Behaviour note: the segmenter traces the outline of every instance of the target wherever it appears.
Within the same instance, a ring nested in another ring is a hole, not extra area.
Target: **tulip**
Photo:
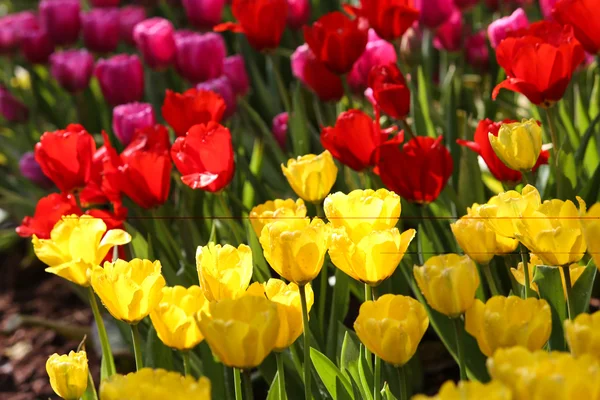
[[[23,12],[14,13],[6,15],[0,18],[0,54],[7,54],[12,53],[15,49],[22,41],[22,37],[23,33],[34,30],[39,30],[39,25],[35,14],[29,11],[21,11]]]
[[[361,17],[352,20],[342,13],[337,11],[326,14],[320,18],[311,26],[304,26],[304,37],[307,44],[318,60],[324,64],[331,72],[340,75],[348,73],[364,51],[368,40],[368,24],[367,20]]]
[[[354,323],[354,328],[361,342],[372,352],[385,361],[397,367],[405,365],[412,357],[416,351],[419,344],[429,325],[429,320],[425,308],[416,300],[408,296],[385,294],[376,301],[366,301],[360,307],[359,314]]]
[[[205,125],[195,125],[191,128],[186,136],[177,138],[171,149],[171,157],[176,167],[182,175],[181,181],[193,189],[205,190],[213,193],[218,192],[230,183],[235,172],[235,163],[230,130],[212,121]],[[218,158],[214,158],[214,154],[219,154]]]
[[[71,350],[68,355],[60,355],[55,353],[49,357],[46,363],[46,370],[49,377],[51,386],[54,392],[60,397],[66,400],[76,400],[83,396],[88,384],[88,361],[86,351],[75,352]]]
[[[421,53],[422,46],[423,34],[422,30],[416,22],[402,37],[399,48],[400,59],[405,63],[409,65],[418,65],[421,61],[422,51]]]
[[[78,38],[81,25],[80,16],[80,0],[41,0],[39,4],[39,15],[41,24],[43,28],[49,35],[53,43],[57,45],[68,45],[76,42]]]
[[[582,218],[580,221],[581,227],[589,253],[594,261],[595,265],[600,269],[600,204],[596,203],[587,212],[582,206],[580,210]]]
[[[32,239],[35,255],[44,263],[48,265],[46,272],[52,273],[81,286],[90,286],[89,274],[94,267],[98,267],[108,252],[114,246],[128,244],[131,240],[131,235],[119,229],[107,230],[107,226],[102,220],[85,215],[80,217],[73,215],[65,215],[53,228],[49,239],[40,239],[34,234]]]
[[[435,38],[434,39],[434,46],[438,49],[450,52],[456,52],[462,49],[464,35],[463,30],[463,21],[461,11],[454,9],[454,10],[448,19],[437,29]]]
[[[457,385],[452,381],[446,381],[441,387],[436,396],[432,397],[421,395],[412,396],[412,400],[453,400],[457,399],[466,400],[478,400],[482,399],[505,400],[513,400],[511,391],[501,383],[496,381],[492,381],[487,383],[481,383],[477,381],[459,381]]]
[[[342,98],[344,94],[344,90],[341,78],[328,70],[316,57],[306,43],[296,49],[291,57],[291,66],[293,75],[317,94],[322,101],[336,101]]]
[[[310,0],[287,0],[288,8],[287,23],[290,28],[294,30],[298,30],[308,23],[311,13]]]
[[[30,237],[34,235],[41,239],[49,239],[53,228],[63,215],[80,214],[82,213],[76,202],[75,197],[70,194],[65,194],[53,193],[38,200],[33,217],[26,216],[23,220],[20,226],[16,228],[17,234],[22,237]]]
[[[226,366],[242,369],[248,369],[258,366],[274,348],[279,334],[279,325],[278,310],[275,303],[264,298],[256,296],[243,296],[234,300],[228,299],[217,302],[210,302],[208,312],[201,311],[197,322],[201,331],[213,354]]]
[[[419,11],[415,8],[412,0],[402,0],[398,1],[382,0],[361,0],[359,9],[353,9],[355,13],[367,19],[370,25],[378,35],[387,41],[392,42],[402,37],[404,34],[419,17]]]
[[[594,55],[600,53],[600,15],[596,9],[597,4],[592,0],[559,0],[554,6],[554,10],[552,15],[559,23],[573,26],[575,37],[580,42],[587,52]]]
[[[176,53],[176,48],[174,34],[174,28],[170,21],[159,17],[154,17],[143,21],[136,24],[133,31],[133,35],[136,46],[143,56],[145,62],[153,69],[162,69],[167,67],[174,61]]]
[[[489,69],[489,54],[487,40],[485,31],[480,31],[467,37],[465,44],[465,57],[468,64],[474,69],[478,71],[484,72]]]
[[[268,201],[252,208],[249,215],[250,221],[257,236],[260,237],[263,227],[278,219],[305,219],[307,210],[303,200],[299,198],[295,201],[291,199],[281,200],[283,199],[277,199],[272,201]]]
[[[410,111],[410,92],[405,79],[398,67],[394,64],[379,65],[372,68],[369,74],[369,81],[368,85],[373,91],[373,95],[377,103],[378,107],[393,118],[402,120],[406,118]]]
[[[274,49],[278,47],[286,25],[288,6],[287,0],[258,0],[254,1],[240,0],[233,0],[232,9],[233,15],[238,22],[236,23],[229,22],[217,25],[214,30],[219,32],[229,30],[238,33],[244,33],[250,45],[258,51],[262,51],[268,49]]]
[[[100,398],[103,400],[158,400],[162,399],[179,400],[185,400],[189,399],[200,400],[211,400],[211,384],[208,378],[202,377],[197,380],[191,376],[182,376],[177,372],[173,372],[162,369],[156,369],[144,368],[136,372],[130,373],[126,375],[115,374],[103,380],[100,385]]]
[[[107,59],[100,59],[97,64],[95,70],[95,76],[98,78],[102,92],[108,103],[114,106],[132,102],[140,101],[144,93],[144,78],[143,67],[138,57],[135,55],[120,54]]]
[[[423,266],[414,266],[414,276],[420,289],[428,303],[433,309],[447,316],[454,318],[462,314],[474,304],[476,291],[480,282],[477,269],[473,261],[467,256],[460,256],[456,254],[447,254],[429,258]]]
[[[131,45],[135,44],[133,33],[135,25],[143,21],[147,18],[145,8],[141,6],[135,6],[126,6],[119,9],[120,14],[119,17],[119,25],[120,39]]]
[[[193,83],[202,82],[211,79],[218,78],[223,73],[223,64],[226,54],[226,48],[224,40],[220,35],[211,32],[203,34],[183,30],[175,33],[175,43],[176,47],[175,64],[177,71],[188,80]]]
[[[19,169],[22,176],[39,186],[44,188],[48,188],[52,186],[52,182],[44,174],[39,164],[36,160],[33,152],[28,152],[23,155],[19,161]]]
[[[221,96],[226,105],[225,111],[222,117],[227,118],[231,116],[235,113],[237,106],[237,101],[235,92],[231,83],[227,76],[223,75],[219,77],[197,84],[195,89],[207,91],[211,91]]]
[[[558,0],[540,0],[539,3],[542,14],[542,16],[546,19],[552,19],[552,15],[554,7]],[[583,43],[584,42],[580,40],[580,42],[582,42]]]
[[[49,60],[50,55],[54,52],[54,45],[46,31],[40,28],[29,29],[20,33],[20,48],[26,60],[32,64],[45,63]]]
[[[249,89],[249,79],[246,70],[243,56],[239,55],[233,55],[225,58],[223,66],[223,72],[231,84],[236,95],[245,95]]]
[[[130,143],[136,130],[151,126],[152,126],[156,123],[154,111],[151,104],[147,103],[129,103],[118,106],[113,109],[113,115],[112,128],[115,135],[119,140],[120,142],[126,146]]]
[[[302,219],[279,219],[265,226],[261,233],[260,240],[265,258],[276,272],[284,278],[302,287],[316,278],[323,266],[330,231],[330,227],[319,218],[315,218],[311,221],[309,217]]]
[[[511,32],[516,32],[529,26],[529,22],[526,14],[523,9],[519,8],[510,15],[493,21],[488,27],[487,32],[492,48],[496,48],[504,39],[508,37]]]
[[[183,4],[188,21],[195,27],[202,30],[207,29],[212,29],[213,27],[221,22],[223,9],[226,3],[226,0],[183,0]]]
[[[91,5],[94,7],[115,7],[119,5],[120,0],[91,0]]]
[[[451,176],[453,168],[453,162],[449,151],[441,143],[443,138],[441,136],[436,139],[430,137],[418,136],[405,143],[401,150],[395,143],[384,144],[380,147],[375,171],[381,178],[386,187],[397,193],[406,200],[420,204],[425,204],[435,201]]]
[[[318,155],[311,154],[300,156],[296,159],[288,159],[287,166],[281,165],[282,171],[295,193],[306,201],[316,203],[320,202],[327,196],[336,180],[338,170],[329,151],[325,150],[324,152]]]
[[[212,121],[216,122],[220,122],[226,109],[226,103],[220,95],[211,91],[203,90],[193,88],[186,91],[182,94],[167,90],[165,99],[163,103],[162,110],[163,117],[173,129],[177,136],[184,136],[192,126],[200,124],[207,124]]]
[[[51,74],[63,88],[72,93],[84,90],[89,84],[94,68],[94,60],[92,55],[85,49],[79,49],[77,50],[68,50],[56,52],[50,56]]]
[[[541,153],[542,143],[542,132],[541,128],[534,119],[526,120],[524,119],[521,123],[517,122],[513,123],[503,124],[500,129],[497,136],[490,133],[488,135],[490,143],[496,154],[503,162],[505,165],[514,170],[525,171],[531,171],[535,166]]]
[[[535,255],[531,253],[528,264],[530,287],[530,289],[538,293],[539,295],[539,289],[537,284],[534,280],[536,267],[544,263]],[[570,282],[574,285],[585,270],[586,266],[581,266],[577,263],[573,263],[569,267]],[[523,263],[519,262],[517,268],[511,268],[511,273],[519,285],[525,286],[525,277]],[[561,267],[559,270],[561,278],[563,290],[566,299],[567,288],[565,278],[564,271]]]
[[[474,6],[478,4],[480,0],[454,0],[454,5],[460,9],[463,10],[467,10]]]
[[[395,64],[397,60],[396,52],[393,45],[387,41],[379,38],[372,28],[369,32],[369,40],[363,53],[356,62],[347,77],[348,83],[354,92],[359,92],[364,90],[368,85],[369,74],[372,68],[379,65],[390,64]]]
[[[25,104],[24,104],[10,93],[10,91],[0,85],[0,114],[6,121],[14,123],[22,122],[26,121],[28,117],[29,111]]]
[[[286,146],[286,142],[288,133],[288,126],[289,116],[287,112],[284,112],[277,115],[273,118],[272,125],[272,132],[274,137],[281,148],[285,150]]]
[[[98,204],[102,204],[110,202],[114,204],[121,204],[121,199],[120,192],[110,185],[107,184],[106,173],[104,166],[104,162],[111,154],[112,147],[104,145],[97,149],[92,158],[92,162],[90,178],[87,182],[85,187],[78,192],[80,202],[82,206],[87,207]],[[107,136],[104,143],[108,143]],[[106,136],[104,131],[101,136]]]
[[[578,41],[574,39],[572,27],[568,26],[562,27],[556,22],[541,21],[533,24],[527,30],[521,30],[517,36],[507,38],[500,43],[496,50],[496,57],[499,64],[506,72],[507,78],[495,87],[492,94],[493,100],[497,97],[501,88],[524,94],[533,104],[548,107],[561,99],[577,66],[584,60],[585,53]],[[532,70],[537,71],[536,75],[531,73]]]
[[[82,27],[84,44],[88,48],[93,51],[102,53],[113,52],[117,47],[119,39],[119,10],[115,8],[98,8],[81,14]]]
[[[579,315],[573,320],[565,320],[564,323],[565,336],[571,353],[574,357],[579,357],[585,354],[588,354],[600,360],[600,312],[598,311],[592,314],[583,313]]]
[[[208,301],[219,301],[225,299],[236,299],[243,295],[248,287],[252,276],[253,269],[252,256],[252,252],[249,246],[242,244],[237,248],[227,244],[224,246],[211,242],[206,246],[197,248],[196,257],[196,264],[201,288]]]
[[[453,2],[448,0],[415,0],[416,7],[419,11],[419,19],[420,23],[430,29],[435,29],[439,27],[450,18],[455,9]]]

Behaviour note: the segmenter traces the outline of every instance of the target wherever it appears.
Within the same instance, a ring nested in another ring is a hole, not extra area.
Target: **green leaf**
[[[308,130],[308,120],[302,94],[302,85],[297,84],[293,95],[293,111],[289,116],[289,130],[292,141],[292,146],[294,154],[303,155],[310,152],[310,138]]]
[[[98,396],[96,390],[93,378],[91,371],[88,371],[88,384],[86,390],[81,398],[81,400],[98,400]]]
[[[360,348],[360,355],[358,364],[359,370],[360,383],[366,395],[365,399],[369,400],[373,398],[372,392],[372,388],[374,384],[373,375],[370,363],[367,362],[366,352],[366,348],[362,345]]]
[[[347,374],[353,385],[353,391],[359,390],[360,396],[355,395],[355,398],[362,399],[367,399],[370,395],[370,387],[365,387],[362,383],[359,367],[361,360],[360,342],[355,333],[349,330],[346,330],[342,344],[342,348],[340,356],[340,367],[343,373]]]
[[[132,255],[135,258],[145,259],[149,259],[148,244],[144,236],[131,225],[125,221],[125,226],[126,230],[132,237],[130,244]]]
[[[266,400],[278,400],[281,398],[280,395],[278,381],[278,373],[276,373],[271,383],[271,384]]]
[[[589,125],[582,137],[581,142],[575,153],[575,161],[579,166],[583,161],[584,157],[590,141],[596,132],[595,127],[600,121],[600,112]]]
[[[545,299],[550,304],[552,315],[552,331],[549,343],[550,350],[557,350],[562,351],[566,349],[565,340],[563,330],[563,322],[567,317],[567,312],[565,298],[560,271],[557,267],[541,266],[536,266],[533,282],[537,283],[541,298]]]
[[[329,316],[329,323],[327,331],[326,354],[332,359],[334,359],[337,353],[338,339],[338,321],[343,322],[348,311],[350,299],[349,296],[349,277],[340,270],[336,268],[335,271],[335,284],[333,288],[333,299]]]
[[[431,118],[430,111],[431,102],[429,101],[428,94],[426,89],[428,84],[427,84],[423,70],[423,68],[419,65],[418,72],[418,84],[419,88],[418,93],[420,108],[422,112],[425,123],[428,136],[434,137],[436,136],[436,132]]]
[[[336,367],[334,363],[323,354],[313,348],[310,349],[311,360],[316,371],[327,390],[333,399],[344,398],[353,398],[352,393],[352,385],[345,375]]]
[[[571,292],[571,308],[574,315],[570,316],[573,318],[580,314],[588,311],[590,299],[591,296],[597,269],[593,261],[591,259],[585,268],[585,269],[573,286]]]
[[[163,344],[158,337],[155,329],[153,325],[150,325],[147,337],[144,355],[144,363],[146,367],[155,368],[162,368],[170,371],[174,370],[173,357],[173,350]]]
[[[397,400],[397,399],[393,394],[390,389],[389,385],[386,382],[382,391],[382,393],[384,397],[385,400]]]

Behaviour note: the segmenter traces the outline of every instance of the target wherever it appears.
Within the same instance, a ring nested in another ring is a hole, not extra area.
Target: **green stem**
[[[562,193],[561,186],[562,179],[561,176],[561,166],[559,162],[560,151],[556,127],[555,122],[555,113],[553,107],[546,108],[546,114],[550,133],[553,146],[555,170],[556,172],[555,177],[556,181],[557,197]]]
[[[249,172],[256,177],[259,177],[263,162],[264,157],[264,142],[260,137],[256,137],[254,141],[253,149],[249,167]],[[255,191],[254,187],[249,179],[244,183],[242,195],[243,204],[246,208],[250,210],[254,205]]]
[[[86,389],[86,392],[91,392],[92,399],[98,399],[98,395],[95,386],[94,381],[92,376],[91,371],[88,371],[88,385]]]
[[[287,399],[285,384],[285,374],[284,367],[283,352],[276,352],[276,356],[278,379],[279,399],[283,400]]]
[[[319,316],[321,332],[322,336],[325,337],[325,314],[327,294],[328,278],[328,264],[325,262],[319,276],[319,289],[318,316]]]
[[[528,263],[527,251],[524,245],[520,243],[520,253],[523,266],[525,284],[524,297],[526,299],[528,298],[528,294],[530,286],[529,268]]]
[[[562,266],[565,282],[565,289],[566,289],[565,293],[567,305],[568,315],[569,319],[572,320],[574,316],[574,312],[572,309],[571,293],[572,289],[572,285],[571,281],[569,265],[564,265],[566,266]]]
[[[371,301],[372,299],[372,287],[369,285],[365,283],[364,286],[364,301]],[[372,354],[368,348],[361,343],[361,346],[363,346],[365,350],[365,357],[368,365],[371,366],[372,364]]]
[[[189,351],[186,350],[181,352],[183,361],[184,373],[186,376],[190,376],[191,374],[190,361],[190,356]]]
[[[399,366],[398,368],[397,366],[399,384],[400,386],[400,399],[398,400],[409,400],[408,389],[408,384],[406,374],[406,370],[404,366]]]
[[[243,377],[244,391],[246,400],[253,400],[253,390],[251,377],[249,368],[248,370],[243,371]]]
[[[133,324],[129,326],[131,326],[132,338],[134,350],[137,371],[143,368],[143,363],[141,347],[141,337],[139,331],[138,324]]]
[[[233,368],[234,376],[235,395],[235,399],[238,400],[243,400],[242,389],[241,378],[240,369],[236,368]]]
[[[349,108],[352,109],[354,108],[353,98],[352,96],[352,92],[349,85],[348,80],[346,75],[342,75],[341,78],[345,94],[348,99],[349,104]]]
[[[290,354],[292,358],[293,363],[296,370],[296,371],[303,381],[303,372],[302,365],[299,358],[297,348],[296,350],[296,345],[298,345],[297,341],[289,347]]]
[[[532,175],[531,171],[520,171],[522,175],[523,181],[526,185],[529,184],[534,185],[535,183],[535,181]]]
[[[306,295],[306,291],[305,284],[299,288],[300,290],[301,305],[303,318],[303,325],[304,347],[304,359],[303,374],[304,378],[305,400],[311,400],[311,370],[310,347],[310,333]]]
[[[465,358],[464,349],[463,336],[461,330],[461,319],[458,317],[452,319],[454,325],[456,338],[457,350],[457,355],[459,363],[460,373],[460,378],[463,382],[467,380],[466,362]]]
[[[406,132],[411,140],[416,138],[416,136],[409,123],[404,119],[401,122],[405,132]]]
[[[380,389],[381,383],[381,358],[376,355],[375,355],[374,378],[374,383],[373,396],[374,400],[380,400],[381,398],[381,387]]]
[[[500,293],[496,285],[495,279],[492,275],[489,263],[488,264],[482,265],[481,268],[483,271],[489,286],[492,296],[496,296],[500,295]]]
[[[285,85],[283,78],[281,74],[276,54],[269,54],[268,59],[270,60],[279,92],[285,109],[288,113],[292,111],[291,103],[289,98],[288,91]]]
[[[90,303],[96,324],[97,325],[98,333],[102,351],[102,356],[106,361],[107,377],[114,375],[116,371],[114,360],[108,336],[96,299],[93,289],[90,286],[88,294]]]

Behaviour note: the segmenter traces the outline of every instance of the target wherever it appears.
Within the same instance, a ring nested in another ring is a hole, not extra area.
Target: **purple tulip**
[[[34,13],[27,11],[11,14],[9,14],[1,18],[0,19],[0,54],[4,53],[4,54],[12,52],[19,44],[23,33],[33,29],[37,29],[39,27],[37,19]]]
[[[120,54],[107,59],[100,59],[97,63],[95,70],[95,75],[99,82],[103,94],[107,102],[113,106],[140,101],[144,93],[144,73],[142,64],[136,55]]]
[[[225,58],[224,63],[224,74],[229,80],[231,84],[236,95],[245,95],[249,88],[249,79],[246,71],[244,59],[241,55],[233,55]]]
[[[28,116],[28,109],[23,103],[13,96],[11,92],[4,87],[0,87],[0,114],[9,122],[17,123],[26,121]]]
[[[104,7],[115,7],[119,5],[120,1],[121,0],[91,0],[91,5],[94,7],[99,7],[97,8]]]
[[[226,0],[183,0],[183,5],[185,9],[185,12],[190,23],[197,28],[210,30],[216,25],[220,23],[222,19],[222,12],[226,2]]]
[[[310,17],[311,11],[310,4],[310,0],[287,0],[288,5],[288,9],[287,22],[290,28],[296,30],[301,28],[306,25]]]
[[[364,52],[354,65],[348,76],[348,83],[354,92],[362,92],[367,86],[369,73],[373,66],[392,63],[396,63],[397,59],[396,52],[393,45],[387,41],[380,38],[373,29],[369,29],[369,40]]]
[[[457,9],[455,10],[448,20],[439,27],[433,42],[435,47],[438,49],[450,52],[455,52],[461,50],[463,41],[463,21],[461,12]]]
[[[277,115],[273,118],[272,125],[272,132],[276,140],[281,148],[285,150],[286,145],[286,141],[288,130],[288,123],[289,117],[287,112],[284,112]]]
[[[80,18],[80,4],[79,0],[42,0],[39,4],[39,13],[42,26],[48,33],[53,42],[58,45],[68,45],[76,42],[78,38],[81,25]]]
[[[494,21],[488,26],[487,34],[492,47],[496,48],[501,41],[507,37],[508,33],[527,27],[530,24],[523,9],[519,8],[509,16],[504,17]]]
[[[468,37],[465,43],[465,54],[467,62],[474,69],[480,71],[486,71],[489,67],[489,52],[487,43],[487,39],[485,31],[481,31]]]
[[[159,17],[154,17],[143,21],[135,25],[133,35],[136,46],[143,56],[145,62],[153,69],[161,69],[169,66],[174,61],[176,50],[173,26],[170,21]]]
[[[552,13],[554,6],[558,1],[559,0],[540,0],[539,2],[542,13],[545,19],[551,19],[552,17]]]
[[[51,71],[52,75],[64,89],[70,92],[77,92],[86,88],[89,84],[94,68],[94,60],[92,55],[85,49],[73,49],[53,53],[50,57]]]
[[[416,7],[420,12],[420,22],[427,27],[431,29],[437,28],[450,18],[455,8],[452,0],[415,0]]]
[[[34,183],[43,188],[50,188],[53,184],[51,180],[43,173],[41,168],[39,164],[36,160],[33,152],[28,152],[23,154],[19,162],[19,168],[22,175],[27,179]]]
[[[114,51],[117,47],[119,40],[119,10],[116,8],[97,8],[81,15],[82,26],[84,43],[86,47],[95,52],[105,53]]]
[[[212,91],[218,94],[222,97],[226,104],[225,116],[226,118],[234,114],[236,110],[237,106],[236,97],[231,83],[226,76],[221,76],[221,77],[209,80],[201,83],[196,86],[197,89],[200,89]]]
[[[134,28],[139,22],[143,21],[147,18],[146,13],[144,7],[138,6],[128,6],[120,8],[119,24],[120,28],[120,39],[133,46],[135,43],[133,36],[133,32]]]
[[[113,132],[123,145],[127,146],[132,139],[136,130],[155,125],[156,124],[154,111],[151,105],[147,103],[130,103],[117,106],[113,110],[113,119],[112,124]]]
[[[46,63],[54,50],[54,46],[48,34],[42,28],[38,28],[25,31],[21,33],[21,41],[20,48],[25,58],[31,63]]]
[[[193,83],[197,83],[216,78],[222,75],[223,71],[223,65],[226,54],[226,46],[222,37],[218,34],[210,32],[203,34],[185,30],[175,32],[176,54],[175,65],[178,72],[189,81]]]

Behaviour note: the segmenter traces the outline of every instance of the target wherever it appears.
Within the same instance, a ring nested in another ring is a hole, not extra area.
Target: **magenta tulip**
[[[229,79],[225,76],[221,76],[221,77],[209,80],[201,83],[196,86],[197,89],[208,90],[214,92],[218,94],[222,97],[225,102],[226,106],[224,117],[226,118],[234,114],[237,107],[236,94],[233,89],[232,85]]]
[[[272,132],[276,140],[281,148],[285,150],[288,131],[288,123],[289,117],[287,112],[284,112],[277,115],[273,118],[272,125]]]
[[[526,28],[529,24],[528,18],[523,9],[519,8],[510,15],[493,21],[488,27],[487,33],[492,47],[496,48],[501,41],[506,38],[509,32],[513,32],[523,28]]]
[[[487,43],[487,39],[485,31],[481,31],[468,37],[465,43],[465,56],[468,64],[472,66],[472,68],[478,71],[486,71],[489,67],[489,52]]]
[[[12,93],[4,87],[0,87],[0,114],[6,121],[15,123],[22,122],[26,121],[28,116],[28,109],[22,102],[12,95]]]
[[[434,38],[434,46],[438,49],[450,52],[455,52],[461,50],[463,41],[463,21],[461,12],[456,8],[450,17],[450,18],[439,27]]]
[[[369,29],[369,39],[364,52],[355,63],[347,78],[350,86],[354,92],[363,92],[366,88],[368,84],[368,79],[369,73],[374,66],[383,64],[396,63],[397,59],[396,52],[393,45],[389,42],[380,38],[373,29]]]
[[[437,28],[449,19],[455,8],[452,0],[415,0],[415,4],[420,13],[419,21],[428,28],[433,29]]]
[[[80,16],[80,4],[79,0],[42,0],[39,4],[39,14],[42,26],[48,33],[53,42],[58,45],[66,45],[75,43],[78,38],[81,25]]]
[[[128,6],[120,8],[119,25],[120,39],[133,46],[135,43],[133,36],[133,32],[135,25],[143,21],[147,18],[146,13],[144,7],[138,6]]]
[[[106,53],[116,50],[119,40],[119,18],[120,14],[118,8],[97,8],[81,15],[84,44],[89,49],[96,52]]]
[[[154,17],[143,21],[135,25],[133,33],[134,39],[136,46],[143,56],[145,62],[153,69],[162,69],[167,67],[174,61],[176,50],[173,25],[168,20],[158,17]]]
[[[230,81],[234,91],[236,95],[245,95],[249,88],[249,79],[246,71],[244,59],[241,55],[235,55],[227,57],[224,61],[224,74]]]
[[[27,30],[21,33],[20,46],[22,52],[25,58],[31,63],[46,63],[54,50],[54,45],[46,31],[40,28]]]
[[[139,59],[136,55],[120,54],[107,59],[100,59],[97,63],[95,70],[95,75],[99,81],[102,92],[107,102],[114,106],[139,101],[142,99],[144,92],[144,74],[143,67]]]
[[[176,55],[175,62],[176,69],[179,73],[188,80],[193,83],[201,82],[221,76],[223,72],[223,65],[226,54],[226,45],[220,34],[210,32],[203,34],[185,30],[175,32]]]
[[[22,38],[23,33],[39,28],[37,19],[34,13],[27,11],[11,14],[9,14],[1,18],[0,19],[0,54],[4,54],[12,52],[19,44]]]
[[[311,13],[310,2],[309,0],[287,0],[288,6],[288,11],[287,20],[288,26],[292,29],[297,30],[301,28],[308,23],[309,18]]]
[[[156,123],[154,111],[151,105],[147,103],[130,103],[117,106],[113,109],[112,129],[115,135],[123,145],[127,146],[131,141],[136,130],[155,125]]]
[[[94,60],[92,55],[85,49],[72,49],[53,53],[50,57],[51,71],[52,75],[63,88],[70,92],[77,92],[86,88],[89,84],[94,68]]]
[[[19,162],[19,168],[22,176],[39,186],[45,188],[50,188],[53,184],[51,180],[44,174],[39,164],[36,160],[33,152],[26,152],[21,158]]]
[[[222,12],[227,0],[183,0],[183,4],[187,18],[192,25],[199,29],[209,30],[222,21]]]

